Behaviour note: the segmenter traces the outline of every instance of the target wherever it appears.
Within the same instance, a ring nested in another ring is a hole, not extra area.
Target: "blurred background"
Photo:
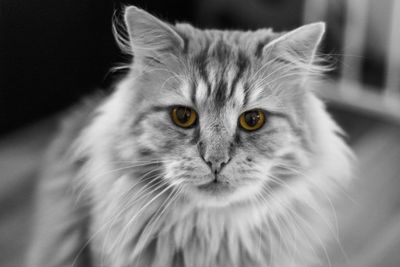
[[[317,91],[327,103],[331,113],[348,134],[348,140],[359,158],[357,178],[352,188],[346,191],[335,206],[338,215],[339,235],[343,251],[336,244],[329,248],[329,255],[333,266],[400,266],[400,174],[400,0],[234,0],[165,0],[161,1],[63,0],[0,0],[0,246],[0,266],[21,266],[22,258],[15,255],[24,251],[29,234],[30,218],[32,210],[32,196],[41,157],[48,141],[54,132],[57,115],[90,93],[100,89],[106,91],[123,73],[109,71],[111,67],[129,60],[120,53],[112,37],[111,24],[113,14],[119,15],[124,5],[136,5],[170,22],[189,22],[199,27],[230,29],[253,29],[271,27],[277,31],[290,30],[305,23],[326,20],[328,28],[321,52],[330,55],[337,68],[329,74],[329,80]]]

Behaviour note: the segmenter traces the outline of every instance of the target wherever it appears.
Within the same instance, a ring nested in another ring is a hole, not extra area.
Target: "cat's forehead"
[[[209,56],[218,55],[222,52],[223,53],[230,52],[230,49],[240,49],[255,56],[260,56],[260,50],[267,44],[281,35],[282,33],[273,32],[272,29],[261,29],[254,31],[226,30],[203,30],[195,28],[188,24],[177,24],[175,27],[177,32],[183,37],[185,44],[185,49],[188,54],[196,54],[202,51],[208,51]]]
[[[190,95],[190,100],[195,105],[208,107],[217,109],[224,106],[237,106],[242,107],[249,103],[254,92],[254,73],[264,60],[262,53],[263,48],[280,34],[272,32],[272,30],[266,29],[254,31],[232,31],[210,30],[200,30],[186,24],[176,24],[177,30],[184,40],[185,44],[185,57],[190,60],[192,81],[189,86],[186,86],[187,91],[184,95]]]
[[[250,69],[250,58],[238,49],[235,49],[220,41],[208,50],[201,51],[192,57],[193,71],[193,77],[195,81],[195,86],[192,98],[196,105],[210,105],[213,107],[220,107],[229,102],[233,104],[243,104],[244,100],[243,96],[238,95],[236,91],[243,91],[246,79]]]

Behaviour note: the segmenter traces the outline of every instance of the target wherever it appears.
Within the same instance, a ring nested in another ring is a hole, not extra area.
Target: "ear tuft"
[[[134,6],[130,6],[125,9],[124,18],[132,51],[136,59],[137,58],[142,58],[147,56],[154,57],[158,54],[165,52],[175,52],[180,49],[182,49],[184,45],[184,41],[174,29],[172,26],[158,19],[145,11]]]

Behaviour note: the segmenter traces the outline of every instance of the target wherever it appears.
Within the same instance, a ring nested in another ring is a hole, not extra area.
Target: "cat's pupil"
[[[248,126],[253,127],[255,126],[260,119],[260,115],[258,111],[250,111],[245,114],[245,120]]]
[[[176,112],[177,119],[182,123],[186,123],[189,119],[191,116],[191,110],[183,107],[179,108],[178,108]]]

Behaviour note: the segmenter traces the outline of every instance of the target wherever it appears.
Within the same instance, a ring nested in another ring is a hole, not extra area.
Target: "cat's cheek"
[[[171,161],[173,162],[169,162],[164,165],[165,167],[165,172],[164,179],[170,182],[172,182],[176,180],[179,173],[178,174],[178,170],[179,162],[177,161]]]
[[[204,164],[195,160],[189,160],[192,158],[183,156],[181,160],[177,160],[169,161],[168,163],[168,159],[166,159],[165,168],[165,174],[164,178],[168,181],[172,182],[176,182],[180,184],[188,184],[192,183],[195,184],[200,183],[205,181],[205,177],[210,174],[210,172],[207,166],[203,166]]]
[[[125,138],[121,140],[112,147],[110,148],[113,150],[113,154],[117,156],[116,157],[122,160],[131,160],[135,157],[136,149],[135,150],[136,145],[135,141],[129,138]]]

